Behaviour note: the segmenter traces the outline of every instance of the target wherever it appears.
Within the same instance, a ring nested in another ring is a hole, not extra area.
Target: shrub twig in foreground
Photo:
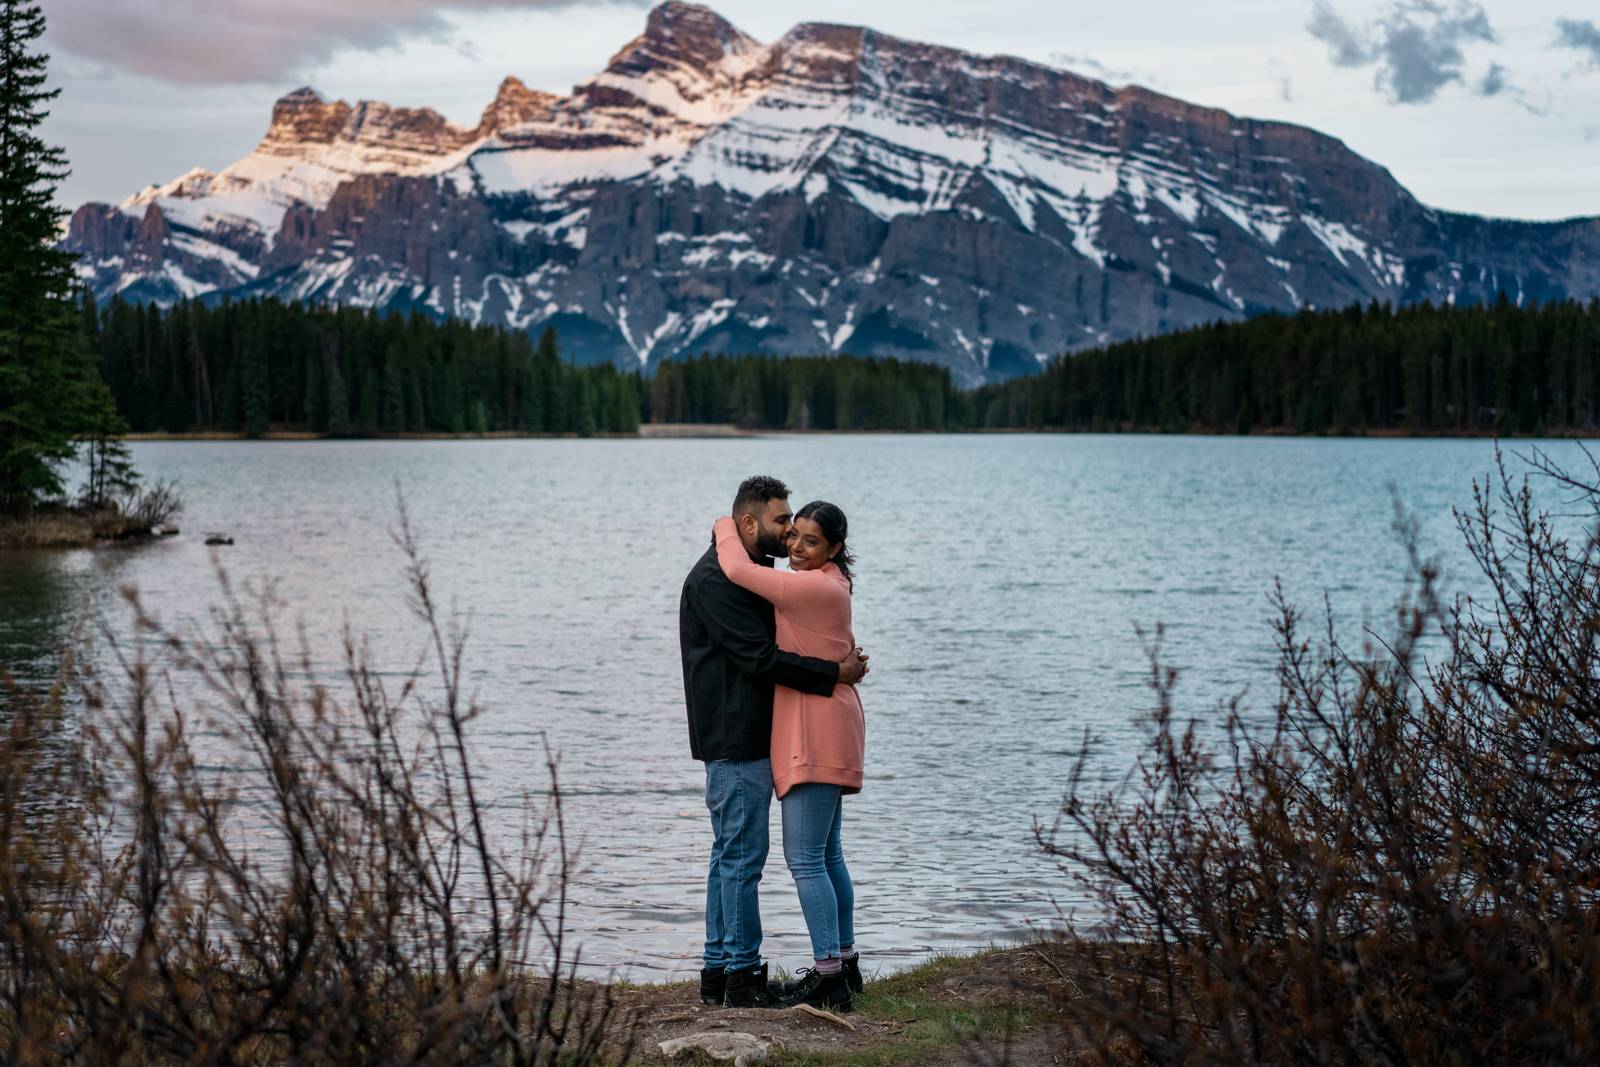
[[[1109,1062],[1274,1063],[1600,1062],[1600,863],[1600,659],[1600,482],[1570,477],[1536,451],[1533,470],[1576,492],[1588,517],[1586,532],[1570,537],[1499,464],[1497,477],[1474,489],[1474,507],[1456,520],[1489,591],[1484,600],[1442,598],[1435,569],[1421,558],[1415,523],[1399,521],[1414,576],[1392,640],[1352,656],[1335,640],[1332,619],[1313,642],[1301,614],[1276,592],[1280,692],[1269,725],[1249,726],[1234,703],[1222,743],[1209,743],[1176,716],[1173,672],[1152,649],[1153,729],[1150,747],[1122,787],[1100,792],[1089,787],[1080,755],[1058,823],[1039,829],[1041,843],[1096,894],[1107,921],[1095,939],[1079,930],[1085,994],[1064,1004],[1070,1025]]]
[[[545,813],[525,821],[520,856],[502,856],[490,840],[468,729],[480,710],[465,691],[465,626],[441,615],[403,505],[399,533],[412,600],[430,647],[398,685],[374,668],[365,645],[344,631],[342,680],[318,683],[303,632],[293,653],[279,635],[271,591],[244,598],[226,580],[210,632],[189,639],[162,626],[129,591],[137,632],[130,642],[108,636],[103,655],[82,658],[83,729],[57,699],[30,697],[8,684],[10,715],[0,748],[0,1057],[15,1064],[586,1064],[627,1057],[632,1037],[608,986],[576,982],[577,956],[565,942],[566,885],[571,859],[554,756],[545,749],[551,796]],[[219,736],[242,766],[214,767]]]

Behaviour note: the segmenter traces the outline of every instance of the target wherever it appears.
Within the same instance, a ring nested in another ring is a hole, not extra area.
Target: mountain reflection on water
[[[219,555],[236,584],[271,580],[289,615],[303,620],[320,676],[338,678],[342,624],[367,637],[379,666],[398,674],[414,665],[425,636],[407,610],[401,558],[391,539],[398,481],[429,558],[437,591],[471,619],[467,669],[485,713],[476,723],[476,755],[501,847],[514,850],[524,807],[544,794],[543,740],[559,750],[569,826],[582,843],[571,922],[588,964],[651,979],[697,968],[708,839],[701,766],[688,757],[675,629],[679,584],[744,475],[771,472],[791,484],[794,504],[828,498],[848,513],[857,565],[855,629],[874,666],[863,688],[869,747],[867,787],[846,803],[845,852],[858,888],[858,941],[876,962],[908,962],[935,948],[977,944],[1051,927],[1061,910],[1087,912],[1081,889],[1036,850],[1033,822],[1052,820],[1071,759],[1086,729],[1094,736],[1094,772],[1115,783],[1138,755],[1149,665],[1134,626],[1163,623],[1184,710],[1201,717],[1242,689],[1248,705],[1267,712],[1275,691],[1268,592],[1279,575],[1291,599],[1315,608],[1326,591],[1351,638],[1370,620],[1381,632],[1401,588],[1404,557],[1391,532],[1394,493],[1418,516],[1452,583],[1472,578],[1449,511],[1494,464],[1491,441],[984,435],[882,435],[693,440],[136,443],[133,451],[146,476],[177,480],[186,501],[182,537],[142,547],[0,555],[0,656],[25,684],[47,684],[85,606],[119,633],[129,628],[116,588],[131,582],[169,627],[203,626],[218,589],[206,532],[227,531],[236,543]],[[792,967],[805,959],[808,941],[780,850],[776,812],[763,896],[767,955]],[[220,767],[237,758],[218,736],[198,734]]]

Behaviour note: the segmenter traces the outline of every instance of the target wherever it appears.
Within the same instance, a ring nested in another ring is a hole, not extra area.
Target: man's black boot
[[[852,994],[860,994],[864,988],[864,983],[860,967],[859,953],[843,960],[843,972],[846,976],[847,984]]]
[[[756,967],[738,970],[729,969],[726,973],[724,1004],[732,1008],[774,1008],[782,1006],[778,999],[770,991],[767,978],[768,968],[764,963]]]
[[[825,1010],[841,1013],[853,1011],[851,991],[843,971],[823,974],[811,969],[802,969],[799,976],[799,983],[782,1001],[783,1007],[792,1007],[803,1003]]]
[[[723,1003],[727,982],[727,972],[722,968],[703,968],[700,973],[700,999],[703,1004],[710,1005],[719,1005]]]

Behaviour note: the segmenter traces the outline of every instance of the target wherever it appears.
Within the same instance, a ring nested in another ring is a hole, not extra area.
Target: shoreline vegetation
[[[175,521],[184,508],[174,484],[162,481],[141,487],[126,471],[115,491],[87,492],[76,502],[46,502],[17,515],[0,515],[0,550],[82,548],[105,544],[131,544],[179,535],[180,530]]]
[[[854,435],[881,436],[953,433],[987,435],[1071,435],[1246,436],[1264,438],[1294,438],[1402,440],[1501,440],[1600,439],[1600,426],[1548,433],[1497,433],[1492,431],[1387,429],[1345,433],[1335,432],[1300,433],[1292,430],[1266,430],[1242,434],[1196,428],[1184,431],[1132,426],[1095,429],[1056,427],[1020,428],[985,428],[962,431],[914,430],[840,430],[746,429],[733,424],[665,424],[643,424],[635,432],[589,434],[515,431],[342,434],[292,430],[270,430],[256,434],[221,431],[128,433],[121,439],[134,442],[329,441],[452,441],[597,439],[602,440],[743,438]]]
[[[599,432],[583,435],[573,432],[536,432],[517,430],[470,432],[454,432],[440,431],[351,433],[337,434],[304,430],[272,429],[258,433],[218,430],[178,432],[156,431],[124,434],[122,439],[128,441],[233,441],[256,440],[282,441],[359,440],[489,440],[594,438],[601,439],[754,437],[769,432],[744,429],[732,424],[645,424],[630,432]]]
[[[74,507],[63,507],[58,509],[42,508],[29,517],[0,518],[0,549],[42,549],[91,547],[104,543],[122,543],[177,534],[178,528],[168,529],[160,524],[131,520],[115,510]]]

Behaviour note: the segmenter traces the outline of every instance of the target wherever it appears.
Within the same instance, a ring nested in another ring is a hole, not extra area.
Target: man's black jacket
[[[689,572],[680,596],[680,640],[692,757],[701,761],[765,759],[769,756],[774,684],[818,695],[831,694],[838,676],[838,663],[779,650],[775,643],[774,609],[769,602],[733,584],[721,571],[714,544]]]

